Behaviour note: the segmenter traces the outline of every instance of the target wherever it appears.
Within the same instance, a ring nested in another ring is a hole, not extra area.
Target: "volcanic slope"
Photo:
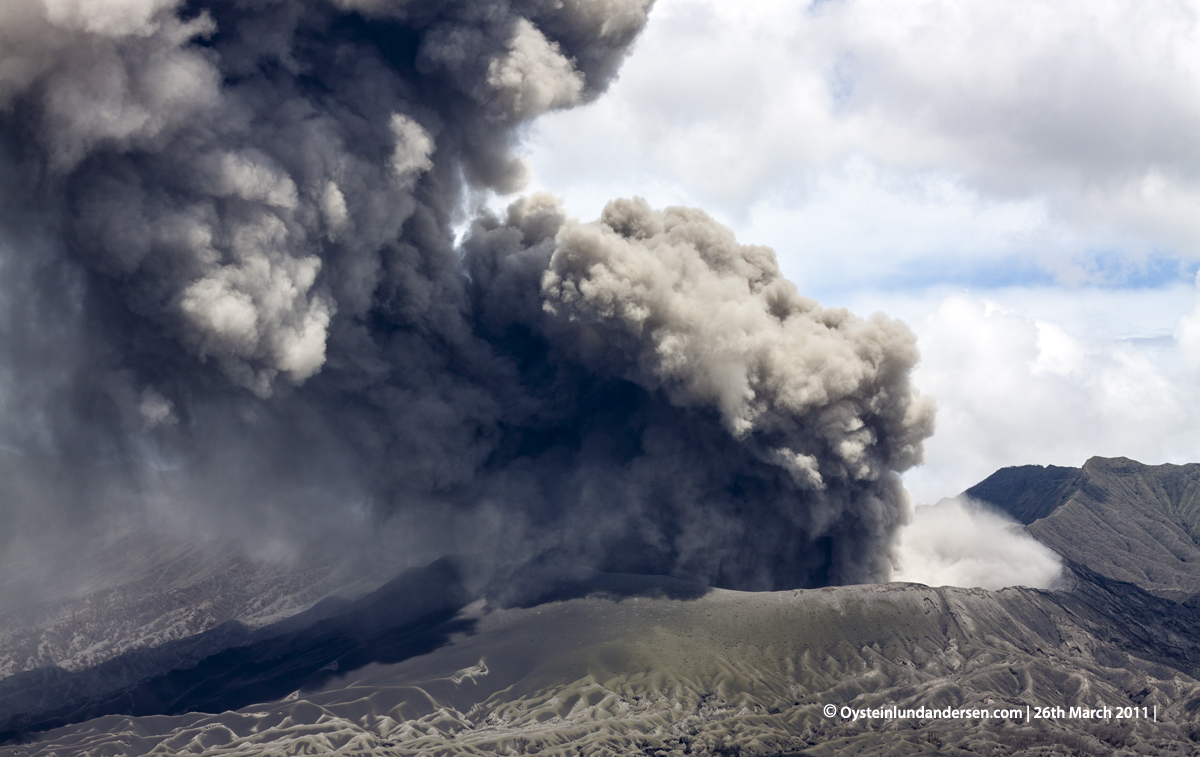
[[[81,527],[82,539],[39,542],[19,539],[20,529],[0,527],[0,693],[5,679],[29,671],[58,669],[71,672],[92,669],[132,651],[152,649],[234,624],[250,629],[263,627],[304,611],[329,596],[355,598],[377,588],[403,566],[389,555],[361,550],[349,561],[344,554],[315,554],[302,560],[286,555],[251,556],[243,543],[213,535],[206,538],[179,527],[157,529],[141,521]],[[61,479],[44,459],[17,456],[0,448],[0,503],[33,505],[48,500],[84,500],[81,482]],[[35,569],[45,561],[29,551],[40,548],[60,554],[59,570],[52,574]],[[47,524],[39,530],[48,537],[54,529]],[[101,498],[121,496],[122,492],[104,492]]]
[[[407,573],[361,600],[323,605],[227,642],[184,640],[193,647],[132,652],[104,663],[122,671],[141,670],[142,679],[117,685],[97,668],[35,680],[38,670],[0,682],[8,691],[0,755],[272,754],[451,755],[519,754],[594,755],[1200,754],[1200,607],[1149,581],[1148,556],[1179,555],[1197,466],[1158,466],[1094,459],[1081,470],[1033,467],[1000,471],[968,493],[1024,516],[1035,536],[1071,527],[1066,518],[1087,503],[1103,505],[1109,530],[1079,537],[1063,590],[931,588],[910,583],[767,593],[718,590],[663,577],[606,574],[578,569],[565,581],[561,566],[475,588],[458,562],[444,560]],[[841,710],[890,707],[1030,710],[1040,707],[1136,708],[1137,719],[1073,718],[845,719]],[[1125,564],[1138,567],[1138,584],[1109,575]],[[193,652],[233,644],[207,656]]]
[[[1195,716],[1200,709],[1200,616],[1187,608],[1082,569],[1069,592],[1008,589],[999,592],[893,584],[768,593],[709,590],[662,578],[599,575],[572,598],[501,609],[479,599],[456,614],[408,616],[383,636],[431,641],[386,660],[344,643],[350,629],[364,625],[353,613],[323,622],[326,635],[309,630],[225,666],[211,660],[160,678],[148,688],[161,692],[175,681],[179,698],[204,689],[209,712],[137,716],[113,714],[22,737],[1,748],[8,755],[261,754],[470,755],[535,753],[552,755],[909,754],[1197,754]],[[857,709],[892,706],[989,708],[1138,706],[1158,719],[1124,720],[853,720],[822,714],[826,704]],[[245,691],[250,675],[275,683],[272,700],[225,710],[220,695]],[[443,562],[422,580],[408,580],[428,598],[433,581],[455,582]],[[278,688],[288,670],[306,672],[291,692]]]
[[[991,504],[1018,519],[1039,540],[1073,563],[1083,565],[1107,577],[1132,583],[1160,596],[1181,601],[1200,592],[1200,464],[1149,466],[1124,458],[1091,458],[1080,469],[1037,465],[1004,468],[965,492],[968,496]]]

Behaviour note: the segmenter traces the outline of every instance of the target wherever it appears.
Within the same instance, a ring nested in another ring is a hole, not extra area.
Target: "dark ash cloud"
[[[3,484],[7,560],[140,527],[242,541],[255,551],[336,552],[364,542],[419,559],[464,550],[508,561],[559,553],[603,569],[664,573],[740,588],[779,588],[884,579],[893,535],[908,511],[897,473],[919,462],[933,409],[908,384],[916,356],[913,337],[901,323],[819,307],[782,278],[770,249],[744,245],[702,212],[617,199],[594,224],[567,219],[552,198],[538,195],[515,202],[504,219],[481,215],[459,249],[452,234],[474,192],[520,188],[525,170],[513,151],[523,124],[550,109],[572,106],[602,92],[644,23],[651,0],[308,0],[13,0],[0,13],[0,440],[15,477]]]

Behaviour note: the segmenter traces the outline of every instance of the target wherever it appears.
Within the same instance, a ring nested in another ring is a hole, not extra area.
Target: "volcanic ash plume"
[[[644,22],[651,0],[473,1],[369,0],[10,0],[0,10],[0,453],[14,473],[1,485],[7,529],[0,564],[33,540],[58,549],[131,525],[337,552],[382,532],[390,550],[421,559],[452,550],[517,561],[558,551],[599,568],[669,573],[734,587],[775,588],[884,578],[892,536],[907,510],[897,473],[919,462],[933,411],[907,383],[917,357],[911,334],[899,323],[818,307],[781,277],[770,249],[738,245],[730,232],[696,209],[651,210],[641,199],[613,201],[595,224],[575,223],[544,195],[517,201],[503,221],[483,215],[459,250],[452,230],[473,192],[521,187],[525,170],[513,150],[521,126],[545,111],[586,101],[603,91]]]
[[[535,197],[512,205],[506,224],[481,224],[466,245],[478,310],[494,339],[532,340],[545,361],[582,378],[568,385],[572,413],[619,394],[570,425],[624,444],[596,456],[579,456],[574,475],[587,477],[565,500],[583,503],[596,496],[595,514],[573,514],[573,520],[599,519],[592,533],[617,535],[605,561],[649,553],[652,564],[629,567],[674,571],[740,586],[789,586],[879,579],[890,538],[906,512],[897,472],[920,462],[922,440],[931,432],[932,406],[916,398],[906,378],[917,357],[909,330],[879,315],[866,321],[841,310],[820,308],[781,276],[771,249],[737,244],[731,232],[698,210],[675,208],[656,213],[641,199],[610,202],[598,223],[582,224],[565,219],[547,197]],[[603,522],[621,512],[619,526]]]

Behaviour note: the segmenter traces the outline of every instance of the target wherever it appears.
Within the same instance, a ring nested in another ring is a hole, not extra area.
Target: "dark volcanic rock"
[[[1021,523],[1027,525],[1047,516],[1067,501],[1079,487],[1084,475],[1080,469],[1056,466],[1025,465],[1003,468],[969,489],[964,493],[973,498],[996,505]]]
[[[456,565],[445,558],[423,568],[408,570],[376,591],[354,602],[324,602],[301,614],[253,632],[238,624],[229,624],[183,641],[148,650],[137,650],[82,672],[69,673],[58,668],[37,669],[0,681],[0,740],[114,714],[138,716],[172,714],[191,711],[220,712],[283,697],[302,686],[312,686],[337,671],[353,670],[371,663],[394,662],[438,648],[454,634],[471,630],[471,622],[453,618],[469,600]]]
[[[1160,596],[1180,601],[1200,592],[1200,464],[1149,466],[1124,458],[1096,458],[1089,459],[1081,469],[1033,466],[1004,468],[964,493],[993,505],[1025,524],[1034,537],[1071,561],[1106,577],[1131,583]]]

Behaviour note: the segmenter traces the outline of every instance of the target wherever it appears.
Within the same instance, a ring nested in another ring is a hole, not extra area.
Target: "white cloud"
[[[936,396],[939,408],[936,434],[927,444],[927,465],[906,475],[906,484],[917,502],[928,502],[960,492],[1004,466],[1035,463],[1079,466],[1090,456],[1126,456],[1151,464],[1200,460],[1200,439],[1194,431],[1200,400],[1194,375],[1184,364],[1185,347],[1170,336],[1174,322],[1194,294],[1178,290],[1048,290],[1041,292],[1042,304],[1031,290],[995,293],[999,298],[949,294],[927,316],[910,318],[923,357],[913,379],[923,392]],[[911,314],[921,306],[912,302],[900,306]]]
[[[939,586],[979,587],[993,590],[1011,586],[1053,588],[1062,577],[1061,560],[1057,554],[1028,534],[1020,524],[980,503],[965,498],[945,499],[935,505],[915,508],[913,522],[900,532],[897,548],[898,568],[892,580]]]
[[[1000,255],[1022,259],[1069,283],[1094,281],[1089,258],[1099,250],[1200,258],[1200,97],[1200,5],[1194,2],[984,0],[962,4],[951,0],[727,3],[715,0],[659,0],[645,35],[610,93],[587,107],[549,115],[536,126],[530,159],[540,186],[567,197],[570,211],[592,218],[609,197],[642,194],[654,204],[698,204],[754,242],[775,244],[782,256],[838,256],[858,262],[861,276],[873,280],[908,261],[938,261],[969,269],[975,260]],[[852,275],[849,263],[828,272],[830,277]]]
[[[776,248],[782,270],[809,294],[823,301],[865,285],[909,288],[939,281],[975,281],[982,275],[1044,277],[1042,268],[1029,262],[1023,270],[1010,268],[1037,249],[1037,257],[1069,261],[1081,251],[1081,241],[1066,228],[1053,222],[1040,199],[988,201],[962,183],[945,175],[908,176],[883,172],[875,165],[854,158],[843,165],[823,173],[804,187],[767,196],[751,205],[740,232],[743,238]]]

